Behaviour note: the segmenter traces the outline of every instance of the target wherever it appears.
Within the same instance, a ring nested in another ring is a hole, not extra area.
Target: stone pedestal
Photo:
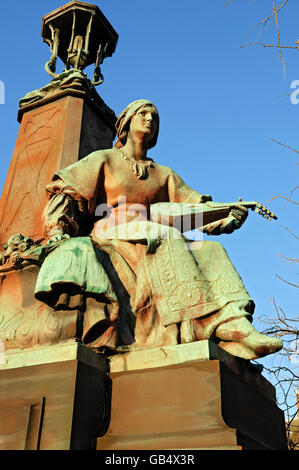
[[[108,374],[108,362],[104,357],[77,343],[65,343],[54,347],[32,349],[25,352],[7,353],[4,357],[4,364],[0,364],[0,450],[90,450],[96,447],[96,438],[106,432],[109,420],[111,384]]]
[[[287,448],[283,413],[275,404],[275,389],[251,363],[233,357],[211,342],[203,341],[182,345],[131,352],[111,357],[110,361],[82,345],[70,341],[46,348],[38,347],[21,352],[10,351],[1,356],[0,373],[0,450],[28,449],[53,450],[73,449],[126,450],[283,450]]]
[[[279,450],[287,448],[283,413],[276,405],[274,388],[251,363],[231,356],[209,340],[195,343],[131,352],[111,358],[112,398],[111,423],[108,431],[104,437],[99,439],[97,448],[104,450],[130,450],[200,449],[218,450],[225,449],[242,450]]]

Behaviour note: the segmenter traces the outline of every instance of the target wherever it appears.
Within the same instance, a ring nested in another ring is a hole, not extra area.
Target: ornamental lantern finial
[[[51,56],[50,60],[46,63],[45,68],[50,75],[56,78],[59,74],[56,73],[56,65],[57,57],[59,57],[65,65],[65,71],[72,68],[81,72],[89,65],[95,64],[92,85],[96,86],[103,82],[103,77],[100,66],[106,57],[111,57],[115,50],[118,39],[118,35],[101,11],[97,6],[75,0],[63,6],[44,16],[42,20],[42,29],[41,33],[44,41],[50,46]]]

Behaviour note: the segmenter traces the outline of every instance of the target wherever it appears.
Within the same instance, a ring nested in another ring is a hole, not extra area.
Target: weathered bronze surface
[[[0,270],[5,274],[33,266],[40,266],[34,293],[38,303],[33,311],[46,310],[59,318],[58,311],[75,312],[76,321],[71,329],[66,315],[62,314],[60,322],[51,333],[51,343],[69,338],[70,331],[91,347],[110,354],[130,349],[185,343],[212,338],[223,348],[232,354],[248,360],[278,351],[282,345],[280,340],[259,334],[251,324],[254,305],[239,276],[222,247],[214,242],[202,242],[197,249],[187,249],[186,240],[170,219],[169,226],[152,221],[151,209],[168,203],[183,205],[187,203],[187,207],[209,206],[202,214],[213,214],[212,220],[205,220],[205,215],[197,226],[206,233],[216,235],[231,232],[241,227],[246,219],[248,210],[239,204],[210,208],[211,196],[200,194],[187,186],[181,178],[169,168],[161,166],[147,157],[147,150],[156,144],[159,128],[159,115],[154,105],[146,100],[139,100],[129,105],[120,115],[116,124],[118,139],[113,149],[94,152],[80,161],[55,173],[52,183],[47,186],[49,201],[44,214],[44,231],[41,244],[19,234],[10,239],[6,251],[2,252]],[[7,309],[3,325],[14,325],[4,329],[6,339],[15,340],[15,332],[19,325],[7,318],[9,314]],[[25,340],[29,347],[33,344],[30,335]]]
[[[27,347],[79,338],[90,347],[109,354],[130,349],[188,343],[211,338],[228,352],[246,359],[252,359],[276,352],[283,346],[280,340],[259,334],[252,325],[254,303],[222,246],[214,242],[202,242],[198,247],[190,246],[167,212],[169,224],[162,220],[167,206],[203,207],[201,221],[194,226],[208,234],[231,233],[242,226],[248,215],[248,207],[256,207],[268,218],[276,217],[256,202],[229,204],[213,203],[210,195],[203,195],[192,189],[171,169],[160,165],[147,156],[147,151],[155,146],[159,131],[159,115],[155,106],[147,100],[139,100],[132,103],[120,114],[116,123],[117,141],[111,149],[114,134],[111,130],[114,114],[97,95],[92,84],[82,72],[86,65],[96,61],[96,68],[103,58],[114,53],[118,36],[96,6],[74,1],[43,17],[42,35],[51,46],[52,57],[47,67],[55,77],[49,85],[29,93],[20,102],[21,128],[0,203],[0,242],[3,246],[0,256],[1,295],[0,338],[9,347]],[[65,62],[66,68],[61,75],[55,74],[55,63],[58,56]],[[7,295],[16,281],[19,287],[13,303]],[[159,208],[157,219],[153,219],[154,207]],[[34,296],[31,288],[37,276]],[[24,289],[31,284],[25,296]]]
[[[45,68],[55,78],[43,88],[30,92],[21,100],[18,117],[21,127],[0,204],[0,331],[1,359],[6,359],[0,366],[0,449],[91,449],[96,447],[96,438],[105,434],[109,423],[111,383],[108,377],[108,356],[114,385],[111,426],[106,436],[97,443],[100,449],[248,448],[283,449],[285,444],[281,413],[274,403],[274,389],[249,365],[248,360],[276,352],[282,347],[281,341],[258,333],[252,324],[254,303],[223,247],[219,243],[208,241],[192,244],[182,235],[184,231],[167,212],[169,208],[202,209],[193,226],[208,234],[218,235],[231,233],[242,226],[248,215],[247,207],[256,207],[266,218],[276,217],[254,201],[227,204],[211,202],[212,198],[194,191],[172,169],[160,165],[147,156],[147,151],[156,145],[159,129],[159,115],[155,106],[146,99],[132,103],[116,118],[95,91],[94,86],[103,82],[100,66],[103,60],[114,52],[118,36],[96,6],[74,1],[43,17],[42,33],[53,54]],[[84,67],[95,62],[95,71],[92,83],[83,72]],[[57,56],[65,62],[65,71],[56,74]],[[244,407],[244,399],[253,412]],[[118,138],[112,149],[115,132]]]
[[[51,184],[47,186],[49,202],[45,212],[45,236],[57,246],[46,258],[41,267],[35,291],[36,298],[56,310],[80,309],[84,315],[82,340],[91,347],[108,353],[143,347],[154,347],[190,342],[212,338],[223,348],[232,354],[248,360],[278,351],[282,346],[281,341],[258,333],[251,323],[254,305],[239,276],[221,245],[214,242],[202,242],[197,249],[187,249],[185,237],[170,223],[167,227],[151,220],[151,210],[157,203],[194,204],[208,205],[212,196],[200,194],[187,186],[181,178],[169,168],[161,166],[147,157],[147,150],[156,144],[159,128],[159,116],[156,107],[148,100],[138,100],[127,107],[119,116],[116,125],[118,139],[113,149],[95,152],[75,164],[56,173]],[[204,218],[199,228],[206,233],[216,235],[232,232],[242,226],[249,211],[239,203],[221,210],[213,208],[214,220],[206,225]],[[91,238],[83,236],[89,234],[91,229]],[[89,228],[93,220],[93,229]]]

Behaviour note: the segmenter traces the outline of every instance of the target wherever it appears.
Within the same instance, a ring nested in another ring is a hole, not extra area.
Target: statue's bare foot
[[[242,358],[242,359],[251,360],[259,358],[250,348],[248,348],[241,343],[239,342],[235,342],[231,341],[227,342],[225,341],[221,341],[218,345],[232,355],[235,356]]]
[[[248,347],[257,354],[258,357],[263,357],[269,354],[275,353],[282,349],[283,345],[282,341],[279,338],[266,336],[257,332],[251,334],[242,341],[244,345]]]
[[[221,345],[221,346],[232,354],[247,359],[253,359],[262,357],[277,352],[282,349],[283,345],[281,340],[279,338],[271,337],[259,333],[249,321],[246,317],[241,317],[224,323],[218,327],[215,334],[220,340],[233,343],[229,346],[225,344]],[[241,346],[237,348],[239,342]],[[251,354],[247,352],[251,350]],[[251,355],[253,357],[247,357]]]

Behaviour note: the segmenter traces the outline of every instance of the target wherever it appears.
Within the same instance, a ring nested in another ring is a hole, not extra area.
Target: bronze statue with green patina
[[[118,139],[113,148],[97,151],[54,175],[52,183],[47,186],[49,201],[45,210],[44,225],[50,251],[42,265],[38,278],[35,293],[36,298],[59,311],[77,309],[82,312],[82,342],[99,351],[109,353],[140,348],[151,348],[210,339],[230,353],[245,359],[254,359],[280,350],[282,346],[280,339],[259,334],[252,324],[254,303],[222,246],[215,241],[204,241],[194,249],[188,248],[188,241],[175,225],[162,223],[151,216],[151,207],[157,208],[161,204],[178,204],[193,208],[211,208],[211,196],[200,194],[191,188],[172,170],[150,159],[146,153],[156,144],[159,131],[159,115],[155,106],[148,100],[139,100],[130,104],[119,116],[116,125]],[[214,235],[232,232],[242,226],[249,212],[240,202],[226,209],[226,215],[214,219],[202,217],[201,232]]]

